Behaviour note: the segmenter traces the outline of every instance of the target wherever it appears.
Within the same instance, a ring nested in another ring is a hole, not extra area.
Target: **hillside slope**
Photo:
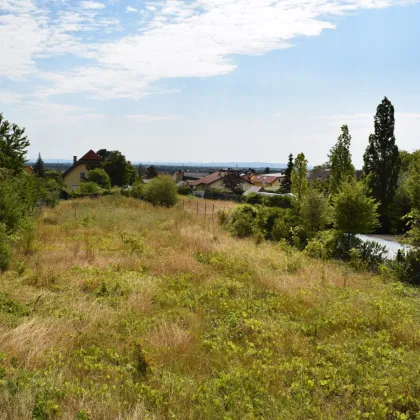
[[[0,276],[0,419],[58,418],[71,419],[225,419],[389,418],[414,418],[420,410],[420,294],[418,290],[364,273],[355,273],[344,265],[313,260],[296,251],[271,243],[256,245],[251,241],[232,239],[215,224],[184,212],[182,208],[166,209],[154,208],[142,202],[118,197],[106,197],[101,200],[82,200],[63,203],[39,216],[36,238],[31,251],[18,250],[12,270]]]

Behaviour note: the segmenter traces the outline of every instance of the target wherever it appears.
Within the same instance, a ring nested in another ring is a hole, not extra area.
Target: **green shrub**
[[[261,194],[251,193],[245,197],[244,200],[247,204],[261,204],[268,207],[275,207],[284,208],[284,209],[293,207],[293,203],[294,197],[287,195],[276,195],[270,196]]]
[[[6,228],[5,224],[1,223],[0,224],[0,271],[4,271],[8,269],[11,258],[11,250],[10,241],[6,233]]]
[[[216,214],[217,218],[218,221],[221,226],[223,226],[228,222],[229,218],[229,214],[226,210],[222,209],[224,210],[218,210]]]
[[[256,208],[250,205],[243,205],[233,210],[232,214],[227,226],[229,231],[235,236],[242,238],[251,236],[257,232],[257,226],[256,219],[258,215],[258,212]]]
[[[165,176],[159,176],[152,179],[145,187],[145,191],[144,195],[145,199],[154,205],[164,206],[167,207],[171,207],[175,205],[177,201],[177,187],[174,181]]]
[[[420,285],[420,248],[416,248],[405,251],[398,251],[397,255],[396,260],[392,262],[392,267],[394,272],[399,280],[416,285]]]
[[[187,186],[183,185],[181,185],[177,187],[178,194],[183,195],[189,195],[191,192],[191,188]]]
[[[109,176],[104,169],[100,168],[96,168],[88,172],[87,178],[88,182],[94,183],[105,189],[110,189],[111,185],[111,181]]]
[[[81,195],[82,194],[92,194],[99,193],[99,185],[93,182],[82,182],[79,188],[78,189]]]
[[[328,259],[333,258],[337,256],[338,242],[341,235],[336,231],[334,230],[320,231],[315,237],[309,241],[305,249],[305,253],[314,258],[324,259]]]
[[[132,187],[130,192],[132,197],[136,199],[144,199],[145,185],[141,180],[138,181],[136,181]]]

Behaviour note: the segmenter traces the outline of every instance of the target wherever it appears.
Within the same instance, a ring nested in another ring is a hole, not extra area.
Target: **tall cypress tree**
[[[292,172],[291,181],[292,179],[292,193],[296,195],[299,201],[306,192],[308,188],[307,173],[308,173],[307,168],[307,164],[308,162],[303,152],[297,155],[297,156],[294,162],[294,169]]]
[[[394,133],[395,126],[394,107],[386,96],[379,105],[374,120],[375,133],[370,135],[369,140],[369,144],[364,155],[364,175],[369,177],[368,182],[373,196],[380,204],[379,210],[380,218],[380,222],[384,231],[388,231],[390,227],[390,219],[388,214],[389,208],[394,196],[397,186],[401,163],[400,162],[399,152]]]
[[[34,165],[33,170],[35,175],[39,177],[43,177],[45,169],[44,168],[44,161],[43,161],[41,156],[39,152],[39,154],[36,162]]]
[[[354,177],[355,169],[352,163],[350,150],[351,138],[347,124],[341,127],[342,132],[338,139],[336,144],[330,151],[329,160],[330,158],[330,189],[333,194],[338,191],[341,183],[349,178]]]
[[[291,178],[294,166],[293,154],[290,154],[288,164],[286,169],[284,173],[285,177],[283,182],[283,186],[285,193],[290,193],[292,184],[291,182]]]

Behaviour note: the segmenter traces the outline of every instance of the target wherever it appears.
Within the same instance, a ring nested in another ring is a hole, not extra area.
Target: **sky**
[[[420,38],[420,0],[100,0],[0,0],[0,110],[6,119],[25,127],[31,142],[28,157],[34,159],[40,152],[44,159],[72,159],[73,155],[81,156],[89,150],[104,148],[121,151],[132,161],[226,162],[235,161],[287,162],[288,154],[304,152],[311,165],[320,164],[328,160],[328,153],[340,133],[340,126],[348,123],[352,139],[352,153],[355,166],[360,168],[377,106],[386,95],[395,106],[397,143],[401,149],[412,151],[420,147],[420,56],[418,49]]]

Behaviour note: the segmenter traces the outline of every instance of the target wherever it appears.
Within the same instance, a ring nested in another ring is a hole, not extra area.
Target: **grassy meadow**
[[[393,282],[385,273],[380,276],[354,271],[344,264],[310,259],[300,252],[280,244],[234,239],[210,220],[185,211],[181,205],[171,209],[153,207],[143,202],[118,196],[109,196],[101,199],[61,202],[55,209],[46,209],[38,216],[35,237],[17,249],[12,267],[0,277],[0,419],[330,419],[369,418],[399,419],[420,418],[420,294],[418,289]]]

